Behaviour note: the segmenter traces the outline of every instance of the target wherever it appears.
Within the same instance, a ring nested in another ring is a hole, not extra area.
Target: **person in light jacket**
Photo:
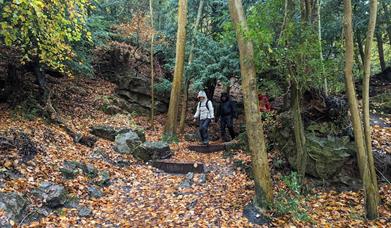
[[[199,101],[197,104],[197,109],[195,114],[194,117],[195,120],[199,119],[199,129],[201,140],[204,145],[208,145],[209,141],[208,130],[209,125],[214,118],[214,110],[213,106],[212,101],[208,100],[206,93],[204,91],[200,91],[197,97]]]

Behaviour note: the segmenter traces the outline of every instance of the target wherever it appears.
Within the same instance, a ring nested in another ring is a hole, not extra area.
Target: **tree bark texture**
[[[262,120],[259,111],[258,95],[256,87],[256,75],[254,59],[253,44],[247,39],[245,39],[242,33],[248,30],[241,0],[229,0],[229,9],[236,32],[237,40],[239,48],[242,83],[242,88],[244,99],[244,105],[246,129],[249,145],[252,156],[252,164],[254,175],[256,193],[255,202],[256,206],[265,208],[272,203],[273,194],[272,193],[272,186],[264,136]]]
[[[353,75],[353,39],[352,16],[352,9],[351,0],[344,0],[344,24],[345,46],[345,68],[344,66],[345,83],[349,105],[351,116],[357,151],[358,164],[361,176],[363,181],[365,198],[366,214],[368,219],[373,219],[378,217],[377,206],[377,190],[373,182],[368,165],[368,161],[364,137],[364,133],[362,128],[359,111],[354,84]]]
[[[179,0],[178,15],[178,30],[177,34],[176,55],[176,61],[174,73],[174,78],[173,80],[167,119],[165,126],[164,134],[170,137],[175,136],[176,134],[177,121],[178,111],[179,98],[178,94],[180,94],[182,85],[182,81],[184,70],[185,45],[186,41],[186,33],[187,11],[187,0]]]
[[[182,102],[181,107],[180,122],[179,124],[180,134],[183,134],[184,132],[186,116],[187,109],[188,95],[188,91],[191,78],[190,75],[185,76],[183,90]],[[191,47],[188,61],[188,65],[191,65],[193,60],[194,50],[196,32],[198,28],[201,18],[204,4],[204,0],[200,0],[199,6],[198,8],[196,20],[194,23],[193,34],[192,33]]]
[[[386,64],[384,56],[384,46],[383,39],[382,35],[380,31],[379,31],[377,32],[376,33],[376,37],[378,53],[380,66],[381,66],[381,70],[384,71],[386,68]]]

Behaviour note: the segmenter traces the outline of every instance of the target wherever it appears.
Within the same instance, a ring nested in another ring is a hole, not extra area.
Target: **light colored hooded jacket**
[[[212,101],[208,100],[207,97],[206,93],[204,91],[200,91],[198,94],[197,98],[203,97],[205,99],[203,99],[197,103],[197,110],[194,116],[194,118],[198,118],[201,120],[208,119],[214,119],[214,110],[213,106]],[[207,109],[209,108],[209,110]],[[208,108],[207,107],[208,105]]]

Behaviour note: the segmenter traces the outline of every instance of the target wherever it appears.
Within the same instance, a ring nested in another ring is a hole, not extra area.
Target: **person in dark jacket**
[[[228,128],[231,138],[233,140],[236,136],[233,126],[233,119],[237,117],[235,106],[233,101],[231,101],[230,96],[226,93],[222,93],[221,96],[221,102],[216,114],[216,122],[220,119],[221,140],[228,141],[230,140],[226,137],[226,128]]]

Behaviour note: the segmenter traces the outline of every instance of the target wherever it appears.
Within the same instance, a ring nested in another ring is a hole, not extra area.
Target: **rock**
[[[64,204],[65,207],[68,208],[77,208],[79,205],[79,200],[80,202],[79,198],[75,197],[71,197],[69,198],[68,198]]]
[[[243,211],[243,216],[244,216],[248,219],[250,223],[260,225],[266,224],[270,222],[270,220],[266,217],[251,203],[247,205],[246,205]]]
[[[105,139],[111,141],[115,141],[115,137],[119,134],[125,133],[131,131],[131,129],[127,128],[117,128],[110,126],[103,125],[99,125],[97,126],[92,126],[90,129],[90,133],[100,138]]]
[[[181,188],[191,188],[192,184],[192,182],[187,179],[185,179],[181,182],[180,187]]]
[[[78,216],[79,215],[81,217],[88,217],[92,215],[92,211],[89,207],[83,206],[79,208]]]
[[[185,178],[192,181],[194,178],[194,173],[192,172],[190,172],[186,174]]]
[[[197,200],[193,200],[193,201],[189,203],[186,207],[188,210],[194,209],[197,204]]]
[[[94,178],[98,176],[98,170],[91,164],[87,164],[85,167],[84,171],[83,169],[84,174],[90,178]]]
[[[98,139],[95,136],[89,135],[85,136],[83,136],[78,140],[78,144],[79,143],[86,146],[91,148],[94,147],[94,146]]]
[[[102,186],[106,186],[110,185],[110,175],[108,171],[105,170],[103,171],[99,174],[99,178],[96,183],[97,185]]]
[[[110,105],[104,105],[106,106],[102,107],[104,113],[108,114],[109,115],[114,115],[125,112],[119,107],[118,106],[109,104]]]
[[[103,196],[103,192],[98,188],[94,186],[88,186],[87,189],[90,197],[95,198],[99,198]]]
[[[134,157],[140,160],[144,161],[165,159],[170,158],[172,154],[171,150],[168,144],[164,142],[144,142],[144,143],[131,152]]]
[[[16,224],[21,220],[27,206],[28,202],[25,198],[18,193],[14,192],[0,192],[0,210],[5,212],[5,214],[1,216],[0,217],[0,227],[13,227],[11,223]]]
[[[114,162],[115,165],[122,168],[127,167],[129,167],[131,164],[131,162],[126,160],[118,160]]]
[[[99,148],[98,148],[94,150],[90,155],[91,158],[96,159],[100,159],[106,162],[110,162],[111,161],[109,156],[103,149]]]
[[[206,174],[200,174],[199,178],[199,182],[202,184],[206,183],[207,182],[207,178]]]
[[[63,164],[63,167],[60,168],[60,171],[64,177],[68,179],[72,179],[76,177],[80,172],[79,170],[86,170],[86,165],[77,161],[69,161],[65,160]]]
[[[180,187],[181,188],[190,188],[192,186],[194,177],[194,173],[190,172],[188,173],[187,173],[183,181],[181,182]]]
[[[64,186],[55,184],[50,182],[43,182],[35,192],[38,197],[42,199],[46,206],[50,208],[57,208],[63,206],[67,199],[67,192]]]
[[[306,170],[306,173],[312,176],[324,179],[328,179],[339,173],[346,163],[355,153],[355,144],[350,138],[345,130],[344,125],[334,121],[320,123],[312,122],[306,126],[305,132],[306,140],[306,151],[308,154]],[[290,112],[286,112],[279,115],[277,118],[275,126],[270,126],[272,132],[268,134],[276,147],[282,151],[287,159],[291,167],[296,168],[296,154],[294,136],[292,124],[292,116]]]
[[[119,153],[125,154],[129,154],[136,150],[136,148],[140,146],[141,142],[142,143],[140,138],[135,132],[131,131],[128,132],[119,134],[115,137],[115,143],[114,150]]]

